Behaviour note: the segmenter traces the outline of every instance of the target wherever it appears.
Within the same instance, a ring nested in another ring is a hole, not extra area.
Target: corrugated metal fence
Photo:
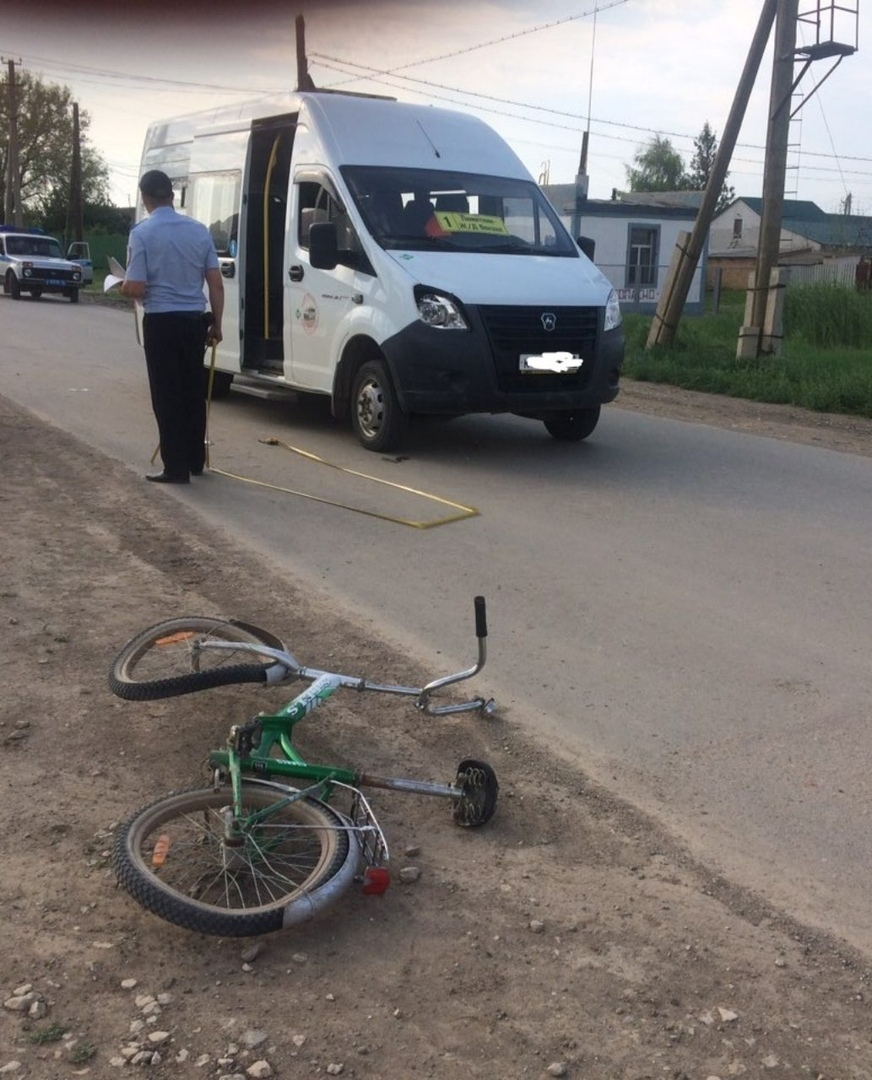
[[[792,266],[784,267],[788,273],[787,285],[805,284],[834,284],[850,286],[854,286],[856,279],[856,273],[859,257],[855,256],[829,260],[822,263],[810,266]]]

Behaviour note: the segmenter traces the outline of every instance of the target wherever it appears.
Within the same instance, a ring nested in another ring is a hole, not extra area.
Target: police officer
[[[143,304],[143,342],[153,409],[159,432],[163,471],[145,477],[150,481],[161,483],[189,483],[190,475],[201,476],[205,461],[206,409],[203,359],[206,345],[220,342],[224,300],[223,282],[214,245],[206,226],[174,210],[172,183],[161,170],[150,170],[141,177],[139,188],[148,217],[130,231],[127,270],[121,292]],[[205,315],[204,281],[208,291],[210,315]]]

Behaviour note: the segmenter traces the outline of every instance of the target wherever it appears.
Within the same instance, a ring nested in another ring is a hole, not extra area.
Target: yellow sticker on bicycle
[[[504,220],[497,216],[476,214],[448,211],[436,211],[435,216],[440,226],[445,232],[454,233],[478,233],[496,235],[508,235],[508,230]]]

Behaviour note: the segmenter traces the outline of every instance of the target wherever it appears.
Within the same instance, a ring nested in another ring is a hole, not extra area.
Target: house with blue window
[[[703,192],[615,193],[612,200],[589,199],[579,196],[576,184],[547,184],[541,188],[574,238],[584,237],[592,245],[594,262],[609,279],[617,291],[624,310],[652,313],[656,310],[680,233],[692,231]],[[686,314],[697,314],[703,311],[705,289],[707,248],[694,275],[685,308]]]

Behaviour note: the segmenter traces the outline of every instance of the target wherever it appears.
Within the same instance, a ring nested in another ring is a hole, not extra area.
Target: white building
[[[577,199],[576,184],[543,185],[543,190],[574,238],[583,237],[594,243],[594,262],[616,288],[624,310],[653,313],[659,301],[679,234],[692,229],[703,192],[651,193],[622,193],[620,198],[605,200]],[[684,311],[687,315],[703,312],[707,253],[705,248],[693,278]]]

